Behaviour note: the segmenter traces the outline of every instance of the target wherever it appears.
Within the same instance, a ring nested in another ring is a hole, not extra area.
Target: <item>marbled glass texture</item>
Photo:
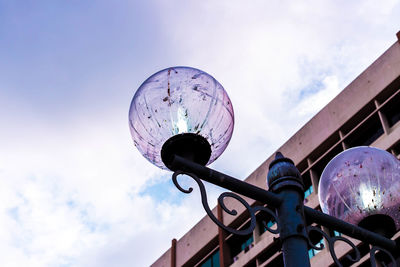
[[[208,165],[222,154],[229,142],[234,128],[234,113],[230,99],[221,84],[208,74],[198,69],[187,67],[171,67],[158,72],[147,79],[136,92],[131,103],[129,114],[130,131],[135,145],[146,159],[155,165],[163,169],[167,169],[161,159],[161,149],[165,141],[175,135],[183,133],[193,133],[198,134],[206,138],[210,144],[212,152]]]
[[[379,214],[388,215],[393,218],[397,231],[400,227],[400,161],[392,155],[386,151],[371,147],[356,147],[347,150],[339,154],[328,163],[321,176],[319,187],[319,200],[323,212],[353,224],[358,224],[361,220],[370,215]]]

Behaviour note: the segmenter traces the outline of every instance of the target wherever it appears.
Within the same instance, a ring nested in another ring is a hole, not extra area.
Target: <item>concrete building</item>
[[[278,150],[293,160],[303,177],[306,186],[305,197],[306,205],[319,210],[319,203],[317,194],[319,177],[327,163],[336,155],[347,148],[364,145],[377,147],[388,151],[400,159],[400,31],[395,43],[370,66],[352,82],[337,96],[285,143]],[[181,238],[177,242],[174,238],[170,249],[163,254],[152,266],[157,267],[182,266],[191,266],[214,267],[219,266],[246,267],[283,266],[283,261],[277,236],[265,231],[261,223],[250,236],[235,236],[226,233],[220,229],[206,216]],[[233,200],[228,199],[226,204],[236,209],[239,215],[234,217],[222,212],[218,206],[212,210],[227,225],[238,228],[245,227],[249,220],[242,206]],[[265,188],[268,167],[273,158],[273,154],[247,178],[246,182]],[[326,246],[322,251],[308,250],[312,266],[333,266],[333,261]],[[360,250],[362,259],[352,266],[369,266],[369,249],[368,245],[353,240]],[[335,246],[335,251],[345,267],[351,263],[343,257],[351,251],[351,247],[339,241]],[[323,243],[320,237],[316,237],[314,243]],[[245,198],[251,205],[256,204],[254,200]],[[397,239],[400,235],[399,231],[392,239]],[[329,231],[333,235],[339,233]],[[275,223],[270,221],[270,226]]]

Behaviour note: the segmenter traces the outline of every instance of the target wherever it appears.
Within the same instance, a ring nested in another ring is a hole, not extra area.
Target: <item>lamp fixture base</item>
[[[391,238],[396,232],[396,228],[394,220],[389,216],[388,215],[380,214],[376,214],[368,216],[361,221],[358,225],[359,226],[368,230],[382,235],[386,237],[387,238]]]
[[[178,166],[173,166],[172,163],[175,155],[183,157],[186,159],[204,166],[208,163],[211,155],[211,147],[207,139],[200,135],[192,133],[182,133],[174,136],[168,139],[163,145],[161,151],[161,156],[162,160],[166,167],[173,171],[178,170]]]

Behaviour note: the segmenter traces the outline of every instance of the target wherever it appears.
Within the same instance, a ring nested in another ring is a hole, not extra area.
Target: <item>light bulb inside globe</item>
[[[173,133],[175,134],[179,134],[188,132],[189,126],[187,110],[185,111],[180,107],[178,108],[177,117],[176,115],[177,119],[174,121],[173,122],[173,129],[174,129]]]

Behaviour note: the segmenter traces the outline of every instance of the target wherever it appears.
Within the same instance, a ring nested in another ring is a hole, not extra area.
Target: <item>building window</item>
[[[241,244],[241,250],[246,252],[252,247],[254,239],[252,235],[250,238],[245,241],[245,242]]]
[[[342,235],[340,232],[334,230],[333,232],[333,236],[337,236],[338,237]]]
[[[219,250],[218,250],[215,252],[210,256],[201,264],[200,263],[200,267],[220,267],[219,254]]]
[[[246,236],[233,235],[228,241],[228,245],[230,249],[230,254],[233,258],[234,261],[238,259],[238,255],[243,251],[246,253],[247,251],[253,247],[253,243],[254,239],[253,238],[253,234],[250,234]]]
[[[276,258],[266,265],[266,267],[279,267],[284,266],[283,255],[281,254],[283,253],[279,254]]]
[[[333,146],[326,150],[326,154],[322,155],[324,156],[315,161],[315,164],[312,169],[315,173],[315,175],[319,177],[321,176],[324,169],[331,160],[336,156],[343,151],[343,149],[340,143],[338,143],[334,146]]]
[[[308,171],[302,174],[303,181],[304,185],[304,203],[305,205],[308,201],[307,197],[313,192],[312,182],[311,177],[311,170],[308,170]]]
[[[317,250],[312,248],[308,250],[309,257],[310,259],[319,253],[322,250]],[[322,247],[324,246],[324,242],[322,238],[320,241],[315,244],[317,248],[318,247]]]
[[[375,114],[372,116],[366,121],[362,124],[352,133],[347,137],[345,141],[348,145],[349,147],[362,146],[368,146],[370,145],[381,136],[384,132],[383,128],[379,119],[378,114]]]
[[[268,228],[273,229],[276,229],[276,227],[274,228],[274,224],[275,226],[276,222],[272,217],[266,224]],[[267,231],[267,228],[265,227],[263,222],[262,221],[259,225],[260,229],[260,235]]]
[[[309,234],[309,239],[310,241],[315,247],[323,249],[325,247],[324,243],[323,236],[320,232],[316,231],[310,231]],[[319,253],[321,250],[310,248],[308,251],[309,257],[310,259]],[[321,227],[319,226],[315,226],[319,228]]]
[[[391,127],[399,121],[400,121],[400,108],[399,110],[400,102],[400,95],[399,90],[400,90],[397,86],[397,91],[392,94],[397,94],[391,99],[382,107],[381,111],[383,112],[387,119],[389,126],[390,127]],[[384,100],[385,99],[381,100],[384,101]]]
[[[309,187],[305,192],[304,195],[304,198],[306,198],[313,193],[313,189],[312,185],[310,186]]]
[[[393,154],[399,159],[400,159],[400,142],[396,143],[395,145],[393,145],[391,149],[390,149]]]

